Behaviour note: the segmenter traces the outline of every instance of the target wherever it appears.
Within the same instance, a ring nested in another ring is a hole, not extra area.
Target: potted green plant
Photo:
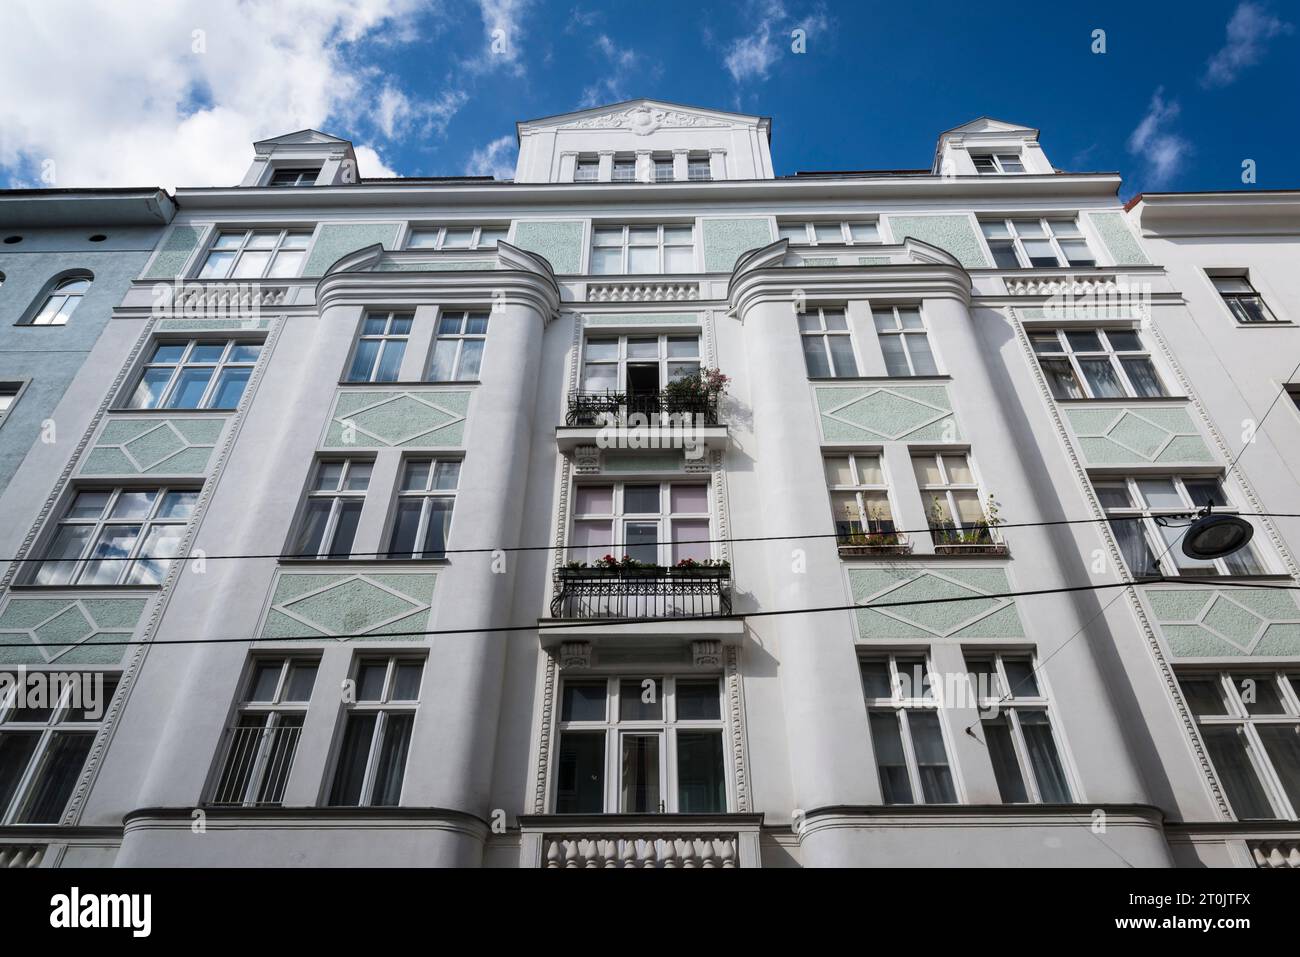
[[[946,510],[937,498],[932,499],[930,523],[936,554],[1001,554],[1006,552],[1006,544],[1000,540],[996,530],[1002,523],[999,513],[999,505],[992,494],[987,497],[984,508],[986,518],[959,529],[948,515]]]

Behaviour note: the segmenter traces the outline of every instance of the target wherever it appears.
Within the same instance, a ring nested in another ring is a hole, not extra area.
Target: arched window
[[[30,325],[65,325],[91,286],[92,278],[89,273],[77,273],[60,278],[47,294],[42,304],[30,321]]]

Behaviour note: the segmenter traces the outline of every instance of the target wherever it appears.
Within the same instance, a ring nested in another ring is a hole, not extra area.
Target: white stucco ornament
[[[647,135],[663,128],[683,128],[722,127],[726,124],[701,115],[675,110],[658,109],[641,105],[624,110],[607,113],[577,121],[561,127],[567,129],[627,129],[639,135]]]

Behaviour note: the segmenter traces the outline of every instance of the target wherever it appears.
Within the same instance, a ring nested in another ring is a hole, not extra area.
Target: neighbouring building
[[[47,707],[0,698],[0,862],[22,865],[449,865],[505,867],[1004,866],[1294,866],[1300,863],[1300,609],[1288,511],[1297,491],[1295,406],[1263,414],[1294,360],[1294,198],[1148,196],[1126,211],[1117,174],[1056,171],[1032,129],[983,117],[941,134],[928,168],[774,175],[768,118],[642,99],[520,123],[516,178],[359,178],[350,143],[312,130],[261,142],[240,186],[177,190],[175,218],[115,305],[88,363],[94,379],[64,397],[79,432],[2,494],[0,636],[10,680],[103,674],[103,696],[71,684]],[[1196,563],[1176,547],[1190,516],[1207,505],[1249,518],[1255,539],[1229,557]]]

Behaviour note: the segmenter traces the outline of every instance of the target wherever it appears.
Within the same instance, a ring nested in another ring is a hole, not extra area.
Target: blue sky
[[[804,170],[927,167],[938,132],[983,114],[1038,127],[1048,156],[1061,169],[1121,171],[1127,196],[1142,189],[1300,188],[1297,94],[1300,8],[1279,2],[1027,4],[993,18],[985,4],[749,0],[730,4],[661,0],[653,4],[523,0],[328,0],[220,5],[182,0],[146,22],[106,0],[19,0],[0,9],[0,116],[0,182],[9,185],[203,185],[236,182],[250,159],[250,140],[307,125],[325,129],[359,144],[363,175],[437,175],[509,171],[513,162],[514,122],[639,95],[772,116],[777,174]],[[1255,160],[1257,182],[1242,184],[1242,161]],[[791,50],[796,28],[806,35],[805,53]],[[1105,53],[1093,53],[1095,30],[1105,30]],[[60,79],[48,66],[61,60],[73,77]]]

